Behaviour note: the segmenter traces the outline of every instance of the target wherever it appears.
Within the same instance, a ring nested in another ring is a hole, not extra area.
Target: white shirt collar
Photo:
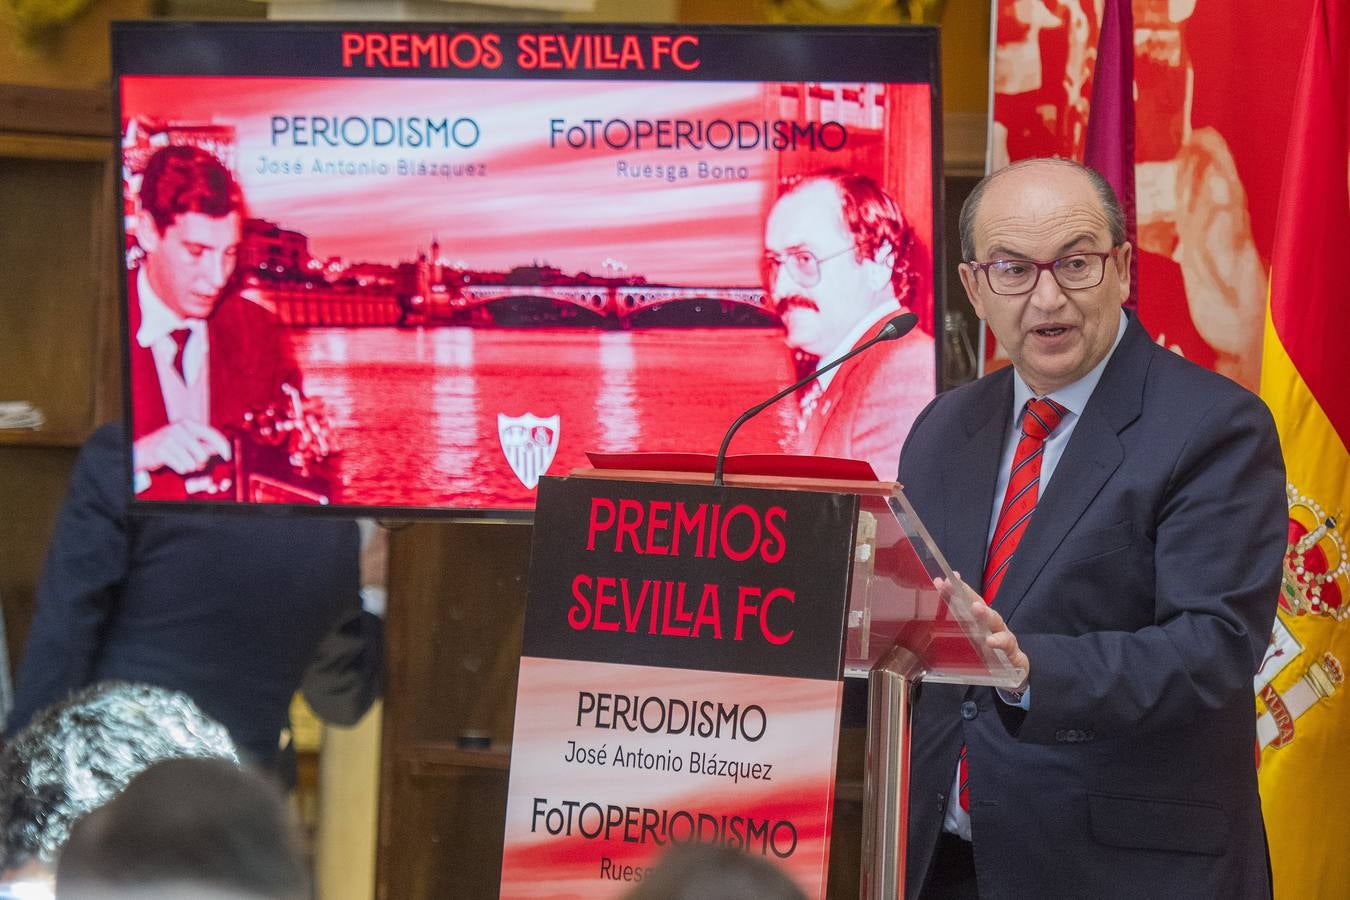
[[[136,334],[136,341],[142,347],[147,348],[177,329],[188,328],[196,335],[205,327],[204,320],[193,318],[184,318],[173,312],[163,301],[151,287],[146,270],[143,266],[137,273],[137,293],[140,306],[141,322]]]
[[[1081,416],[1104,371],[1125,333],[1127,325],[1127,317],[1122,309],[1115,339],[1109,351],[1098,364],[1081,378],[1073,383],[1050,393],[1048,397],[1054,400],[1076,416]],[[1036,396],[1014,368],[1013,416],[1015,425],[1021,411],[1028,400]]]
[[[821,364],[826,364],[848,352],[867,331],[880,321],[902,310],[898,300],[893,299],[876,307],[868,314],[859,319],[855,326],[830,352],[819,359],[817,369]],[[822,389],[828,386],[838,369],[837,367],[823,374],[819,379]]]

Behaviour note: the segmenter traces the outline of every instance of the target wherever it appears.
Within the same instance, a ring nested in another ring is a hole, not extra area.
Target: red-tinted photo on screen
[[[936,387],[935,345],[935,37],[930,30],[592,29],[543,34],[512,27],[352,29],[339,25],[209,25],[169,28],[142,23],[115,30],[125,239],[127,404],[135,501],[323,505],[333,508],[529,513],[539,477],[586,465],[586,451],[715,451],[728,424],[743,410],[875,334],[895,312],[914,311],[920,325],[901,340],[877,346],[757,417],[737,437],[732,452],[816,454],[867,460],[883,479],[894,475],[903,436]]]

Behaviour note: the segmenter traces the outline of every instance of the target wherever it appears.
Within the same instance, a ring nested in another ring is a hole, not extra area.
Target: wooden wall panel
[[[378,898],[496,897],[503,836],[508,762],[521,643],[531,526],[482,523],[418,524],[399,529],[391,536],[385,708],[381,784],[377,894]]]
[[[394,812],[400,823],[396,844],[386,849],[380,864],[380,897],[396,898],[492,898],[498,895],[507,790],[506,769],[417,763],[400,767],[393,777],[393,791],[400,797]]]
[[[42,410],[47,425],[38,432],[4,433],[0,441],[79,445],[95,422],[95,386],[103,343],[101,310],[112,302],[106,291],[102,260],[111,230],[111,200],[104,197],[108,164],[105,160],[68,160],[7,156],[0,157],[0,196],[4,196],[4,228],[0,230],[0,258],[5,262],[0,284],[0,400],[27,400]]]
[[[863,787],[866,741],[865,728],[846,728],[841,730],[836,771],[836,791],[832,824],[827,889],[828,900],[851,900],[859,895],[861,872],[862,847]]]
[[[0,446],[0,597],[3,601],[9,659],[16,669],[32,616],[36,583],[76,454],[74,449]]]
[[[63,27],[54,30],[42,40],[31,42],[22,39],[10,14],[0,20],[0,82],[78,88],[107,87],[110,75],[110,45],[108,30],[111,21],[148,17],[151,12],[152,0],[99,0]]]
[[[32,614],[36,582],[79,445],[95,425],[120,414],[119,296],[116,269],[112,120],[107,90],[61,90],[0,84],[0,284],[0,401],[28,401],[40,408],[47,422],[40,430],[0,430],[0,583],[11,664],[17,664]]]

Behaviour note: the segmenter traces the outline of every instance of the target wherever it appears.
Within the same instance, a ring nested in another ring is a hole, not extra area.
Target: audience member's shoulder
[[[108,510],[108,514],[115,517],[124,513],[130,492],[127,488],[128,452],[124,425],[120,422],[112,422],[100,426],[92,432],[81,447],[72,476],[71,491],[86,501],[99,503]]]
[[[124,424],[118,420],[99,425],[90,435],[83,446],[83,453],[91,455],[102,455],[115,454],[120,456],[126,452],[127,444]]]

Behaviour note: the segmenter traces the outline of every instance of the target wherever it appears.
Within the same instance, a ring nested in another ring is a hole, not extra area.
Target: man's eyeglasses
[[[803,248],[790,249],[783,255],[766,250],[761,260],[761,273],[766,287],[772,290],[777,278],[780,267],[785,267],[790,278],[801,287],[808,288],[816,286],[821,281],[821,263],[837,257],[854,250],[856,245],[849,245],[840,250],[824,256],[818,256],[811,251]]]
[[[1049,270],[1059,286],[1065,290],[1081,290],[1096,287],[1103,281],[1106,259],[1116,257],[1120,247],[1116,246],[1105,252],[1083,252],[1071,254],[1046,262],[1017,259],[998,259],[986,262],[968,261],[968,265],[977,272],[983,271],[990,289],[998,295],[1018,295],[1031,292],[1037,286],[1042,271]]]

